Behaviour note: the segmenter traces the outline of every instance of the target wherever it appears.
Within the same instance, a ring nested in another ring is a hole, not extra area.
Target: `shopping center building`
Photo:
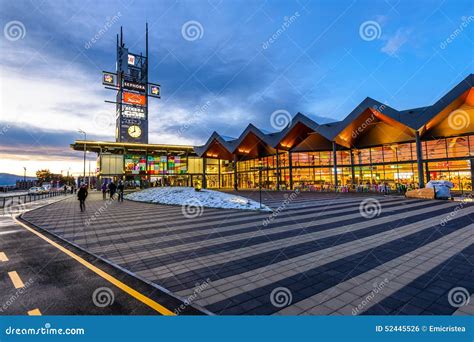
[[[390,188],[392,192],[402,187],[412,188],[423,187],[430,180],[449,180],[454,183],[454,190],[471,192],[474,172],[474,75],[471,74],[432,105],[401,111],[367,97],[342,121],[326,124],[319,124],[299,112],[281,132],[266,133],[251,124],[236,138],[229,138],[214,132],[203,146],[142,144],[125,142],[103,142],[79,140],[70,146],[79,152],[84,150],[96,152],[98,156],[97,176],[103,178],[122,178],[136,185],[162,185],[191,186],[199,179],[204,187],[243,189],[261,187],[277,190],[297,188],[316,191],[379,191]]]

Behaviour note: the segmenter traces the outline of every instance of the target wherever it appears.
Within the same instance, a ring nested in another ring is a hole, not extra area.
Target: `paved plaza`
[[[88,197],[86,213],[80,213],[77,199],[71,198],[23,214],[23,219],[76,245],[167,290],[198,308],[220,315],[242,314],[287,315],[359,315],[388,314],[433,315],[472,314],[472,306],[460,306],[453,302],[453,293],[461,289],[463,295],[469,297],[474,293],[474,204],[446,201],[411,200],[396,196],[377,196],[358,194],[263,192],[263,202],[273,209],[273,213],[201,208],[191,211],[183,207],[131,202],[104,201],[101,195],[93,193]],[[240,195],[258,200],[258,193],[239,191]]]

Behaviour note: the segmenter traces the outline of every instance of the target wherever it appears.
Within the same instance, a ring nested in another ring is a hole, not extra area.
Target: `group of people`
[[[119,197],[117,198],[119,202],[123,202],[124,190],[124,185],[122,180],[118,180],[120,181],[116,184],[112,181],[109,183],[104,182],[101,187],[101,190],[103,195],[103,199],[106,200],[107,196],[108,191],[111,201],[115,199],[115,193]],[[88,185],[84,183],[79,188],[77,192],[77,196],[80,203],[80,208],[81,212],[85,211],[86,209],[85,205],[85,201],[88,195]]]
[[[107,196],[107,192],[109,192],[110,199],[114,200],[115,198],[115,194],[117,193],[119,202],[123,202],[124,189],[124,185],[122,180],[119,180],[118,184],[116,184],[112,181],[108,184],[104,182],[101,188],[102,192],[104,201],[105,200]]]

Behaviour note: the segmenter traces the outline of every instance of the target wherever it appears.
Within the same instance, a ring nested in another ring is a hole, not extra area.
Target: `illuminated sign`
[[[128,64],[133,65],[135,65],[135,56],[130,54],[128,54]]]
[[[146,118],[145,113],[145,109],[141,107],[132,106],[124,104],[123,106],[122,104],[122,115],[125,117],[131,118],[144,119]]]
[[[124,81],[123,86],[125,88],[130,90],[134,90],[142,92],[145,92],[146,88],[144,84],[140,83],[133,82],[129,81]]]
[[[123,92],[123,101],[126,103],[137,105],[145,106],[146,104],[146,99],[144,95],[138,94],[133,93]]]
[[[117,76],[116,74],[104,72],[103,75],[103,79],[102,83],[105,85],[116,87],[117,86],[117,82],[116,81]]]
[[[149,84],[149,95],[151,96],[160,98],[160,86],[155,84]]]

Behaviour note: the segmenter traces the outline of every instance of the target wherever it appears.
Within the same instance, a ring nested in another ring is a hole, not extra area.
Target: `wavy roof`
[[[434,104],[429,106],[410,109],[400,111],[369,97],[365,99],[358,105],[354,108],[344,120],[332,123],[320,124],[316,122],[307,116],[301,113],[297,113],[292,119],[291,123],[282,130],[274,133],[269,133],[262,130],[250,123],[237,139],[222,136],[215,131],[203,146],[197,146],[193,148],[199,156],[203,156],[214,144],[218,144],[224,148],[228,154],[238,154],[238,149],[246,140],[249,135],[255,136],[259,142],[264,144],[270,149],[285,148],[282,144],[283,141],[296,132],[304,135],[297,141],[302,141],[307,138],[309,134],[317,134],[330,141],[339,141],[339,137],[344,130],[346,130],[368,110],[375,113],[378,119],[384,121],[389,125],[393,125],[403,128],[407,132],[414,132],[423,129],[426,124],[467,91],[474,87],[474,74],[470,74]],[[292,149],[298,146],[290,142],[286,149]]]

